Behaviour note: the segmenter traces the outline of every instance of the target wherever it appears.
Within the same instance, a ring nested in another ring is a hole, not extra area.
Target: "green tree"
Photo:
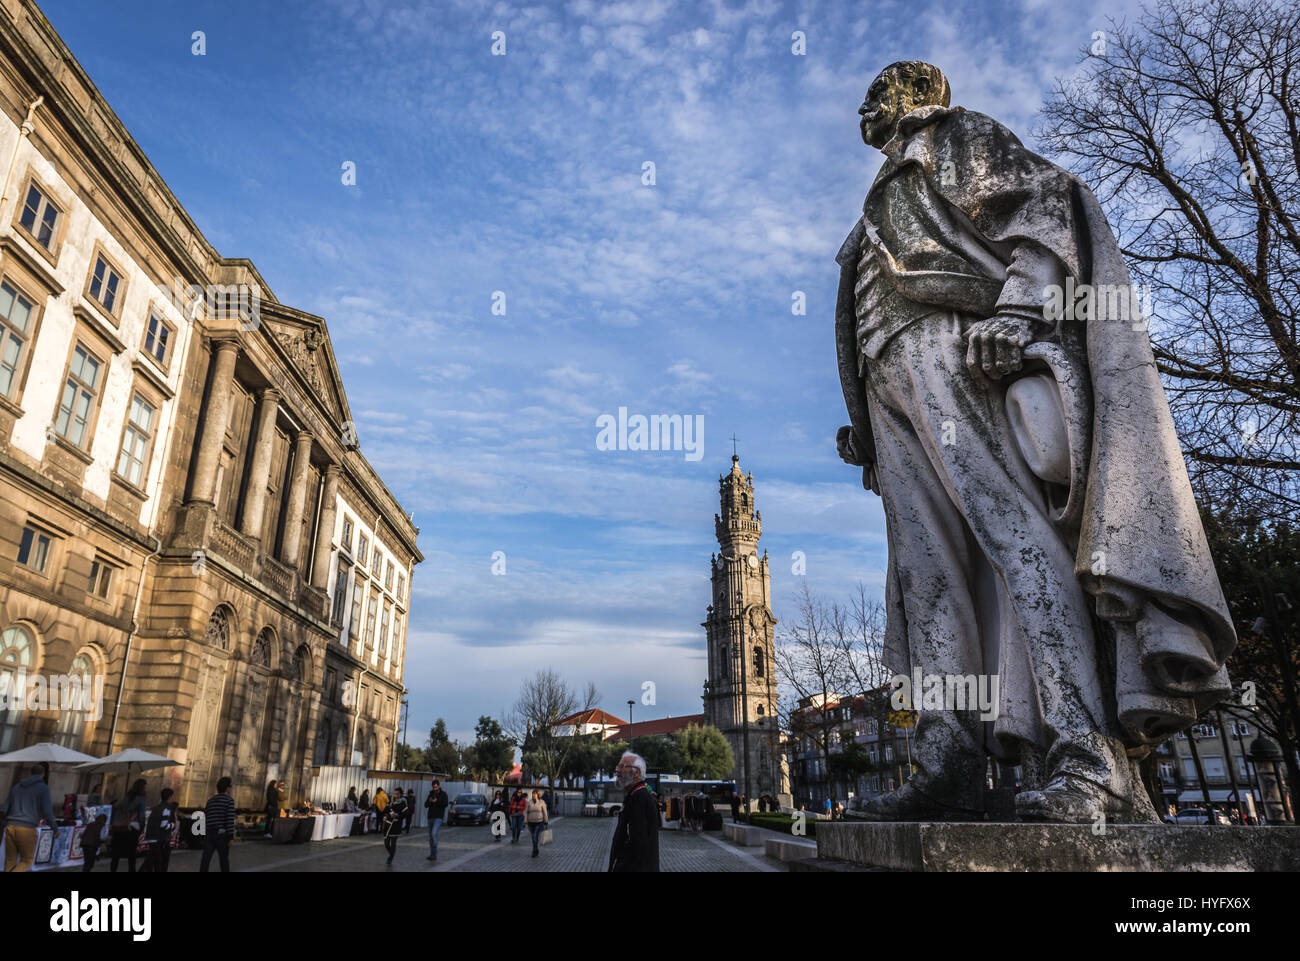
[[[647,772],[664,773],[678,773],[681,768],[681,757],[675,738],[667,735],[643,735],[632,739],[630,750],[646,759]]]
[[[458,777],[461,771],[461,749],[449,738],[444,719],[438,718],[430,732],[424,755],[429,770],[452,778]]]
[[[410,771],[430,771],[431,769],[425,757],[425,753],[421,748],[411,746],[403,742],[398,744],[397,751],[397,766],[399,770]]]
[[[501,781],[513,766],[515,742],[504,734],[499,722],[489,716],[480,716],[475,730],[476,738],[474,744],[466,748],[462,755],[462,764],[478,778],[490,782]]]
[[[1300,770],[1295,757],[1300,738],[1300,632],[1300,529],[1287,521],[1266,522],[1252,516],[1240,516],[1223,512],[1216,516],[1203,512],[1203,520],[1223,591],[1238,634],[1238,646],[1228,663],[1229,674],[1238,691],[1233,700],[1240,704],[1245,683],[1253,684],[1253,719],[1262,731],[1277,740],[1283,751],[1291,786],[1300,785]]]
[[[689,779],[723,779],[730,776],[734,768],[734,757],[730,746],[722,732],[713,725],[691,725],[675,733],[673,738],[679,759],[681,777]]]

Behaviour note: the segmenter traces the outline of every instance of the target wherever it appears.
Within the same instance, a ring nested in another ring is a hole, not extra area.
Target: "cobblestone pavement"
[[[379,836],[358,837],[296,845],[276,845],[256,840],[239,841],[231,847],[231,871],[276,872],[406,872],[421,871],[544,872],[607,871],[610,839],[615,823],[612,819],[569,817],[552,820],[554,843],[540,847],[539,857],[531,858],[531,845],[526,830],[518,843],[512,844],[508,836],[494,843],[488,827],[444,827],[439,836],[439,860],[428,861],[427,831],[416,827],[401,837],[393,866],[386,866],[386,853]],[[713,872],[786,871],[785,864],[762,854],[760,848],[744,848],[713,834],[698,834],[664,829],[660,835],[660,863],[662,872]],[[201,855],[200,851],[174,850],[170,862],[170,872],[198,872]],[[94,873],[108,872],[108,857],[97,862]],[[211,868],[219,867],[215,857]]]

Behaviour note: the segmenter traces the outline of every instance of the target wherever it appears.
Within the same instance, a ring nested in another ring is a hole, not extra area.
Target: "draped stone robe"
[[[960,108],[924,107],[905,117],[864,204],[864,214],[840,250],[841,277],[836,325],[839,370],[857,449],[865,461],[863,484],[883,497],[888,528],[886,664],[898,673],[991,673],[1001,676],[999,712],[988,747],[1005,760],[1016,760],[1021,742],[1044,750],[1096,734],[1121,739],[1131,758],[1191,723],[1230,688],[1223,662],[1236,644],[1142,318],[1115,312],[1106,297],[1094,298],[1091,317],[1045,322],[1042,280],[1131,290],[1127,269],[1094,195],[1072,175],[1027,150],[1011,132],[987,116]],[[995,313],[1034,317],[1035,339],[1023,374],[992,382],[965,370],[966,335],[972,324]],[[1007,394],[1031,395],[1042,383],[1055,384],[1068,454],[1065,474],[1046,482],[1027,462],[1024,416]]]

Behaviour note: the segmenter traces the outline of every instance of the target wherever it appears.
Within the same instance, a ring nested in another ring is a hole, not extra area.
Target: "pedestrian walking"
[[[429,834],[430,854],[426,860],[437,860],[438,838],[446,814],[446,810],[449,802],[448,795],[441,788],[439,780],[433,779],[431,789],[425,803]]]
[[[92,870],[96,861],[106,833],[108,820],[105,814],[101,813],[85,826],[81,839],[81,847],[83,854],[83,872],[88,872]]]
[[[491,803],[489,809],[489,821],[492,826],[493,843],[499,842],[502,836],[504,836],[504,830],[498,835],[495,825],[495,816],[496,812],[501,812],[503,827],[508,818],[508,804],[503,798],[502,791],[497,790]]]
[[[148,812],[145,779],[141,778],[136,780],[125,797],[114,804],[110,833],[110,872],[117,872],[120,859],[126,858],[129,873],[135,873],[140,837],[145,825]]]
[[[509,810],[512,833],[512,843],[517,843],[524,828],[527,800],[523,790],[516,789],[509,805]]]
[[[532,796],[526,803],[525,818],[532,840],[532,857],[539,857],[539,840],[540,832],[548,826],[549,816],[549,809],[541,794],[540,790],[534,789]]]
[[[737,822],[739,819],[740,805],[740,797],[734,790],[730,797],[730,805],[733,823]]]
[[[145,826],[145,836],[148,846],[142,870],[163,873],[168,871],[173,830],[176,825],[176,803],[172,800],[174,792],[171,788],[162,789],[159,805],[151,811]]]
[[[609,868],[610,872],[659,872],[659,839],[660,819],[657,799],[645,784],[646,762],[642,757],[628,752],[622,756],[615,770],[617,782],[625,789],[625,801],[619,813],[610,853]]]
[[[387,806],[385,813],[384,845],[388,853],[387,865],[391,866],[396,852],[398,839],[407,815],[409,805],[401,787],[397,787],[394,791],[393,801]]]
[[[204,810],[204,828],[203,851],[199,872],[207,873],[213,853],[219,857],[221,873],[229,873],[229,846],[234,837],[235,823],[235,806],[233,798],[229,793],[232,782],[230,777],[224,776],[216,783],[216,793],[208,801]]]
[[[44,769],[39,763],[30,766],[28,776],[12,787],[4,807],[5,872],[25,872],[30,870],[35,858],[39,824],[44,820],[52,829],[56,824],[48,785],[42,775]]]

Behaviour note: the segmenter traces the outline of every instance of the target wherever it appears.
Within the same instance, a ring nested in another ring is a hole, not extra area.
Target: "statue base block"
[[[1300,871],[1300,827],[1192,826],[1107,824],[1104,834],[1091,824],[895,822],[817,822],[817,857],[790,862],[791,871],[893,870],[926,872],[1097,871],[1123,872]]]

